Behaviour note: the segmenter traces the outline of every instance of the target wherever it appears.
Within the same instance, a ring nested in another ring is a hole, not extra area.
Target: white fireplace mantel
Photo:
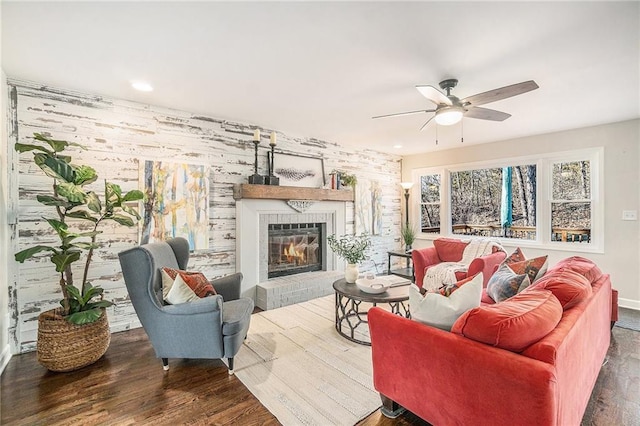
[[[236,270],[243,273],[244,277],[241,289],[242,296],[249,297],[256,299],[255,290],[259,283],[267,280],[267,250],[268,224],[275,223],[326,223],[326,234],[345,234],[347,201],[316,201],[307,209],[303,212],[296,211],[283,200],[242,198],[236,201]],[[326,269],[330,271],[343,270],[343,262],[338,262],[335,255],[327,249],[326,242],[323,248],[326,258]]]

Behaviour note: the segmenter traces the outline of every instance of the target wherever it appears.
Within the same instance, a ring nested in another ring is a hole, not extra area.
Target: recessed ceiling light
[[[393,148],[398,149],[402,148],[402,145],[398,144],[394,145],[393,144]]]
[[[135,81],[131,83],[131,84],[133,88],[139,91],[148,92],[152,91],[153,87],[148,83],[143,81]]]

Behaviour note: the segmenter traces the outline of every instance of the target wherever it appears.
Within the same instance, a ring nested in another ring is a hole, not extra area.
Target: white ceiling
[[[640,6],[639,2],[445,2],[258,2],[43,2],[1,2],[2,31],[2,66],[7,76],[60,87],[173,108],[253,124],[297,136],[313,137],[341,144],[360,146],[403,155],[460,146],[461,125],[437,128],[439,144],[435,146],[435,122],[419,133],[429,114],[374,120],[371,116],[433,107],[414,87],[417,83],[434,85],[448,77],[461,81],[453,93],[460,98],[533,78],[541,88],[519,96],[483,106],[513,114],[506,122],[463,119],[464,144],[488,142],[631,119],[640,117]],[[148,80],[156,89],[150,93],[135,92],[129,85],[134,78]]]

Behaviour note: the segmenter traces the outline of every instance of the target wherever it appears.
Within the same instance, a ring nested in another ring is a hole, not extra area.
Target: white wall
[[[640,309],[640,275],[638,267],[640,256],[640,221],[625,221],[621,219],[623,210],[640,210],[640,196],[638,189],[640,182],[640,119],[628,121],[510,140],[403,157],[402,177],[404,181],[411,181],[411,171],[418,168],[466,163],[488,160],[565,151],[593,147],[604,147],[604,181],[605,240],[603,254],[583,253],[567,251],[545,251],[532,248],[524,249],[526,255],[534,256],[549,254],[550,265],[567,256],[578,255],[589,258],[596,262],[603,271],[611,275],[613,287],[619,291],[620,306]],[[423,247],[431,244],[430,240],[419,240],[414,247]],[[416,191],[411,202],[417,202]]]
[[[16,141],[27,142],[34,132],[48,133],[55,139],[77,142],[87,147],[86,151],[72,152],[74,163],[94,166],[100,179],[91,187],[98,192],[102,191],[102,179],[107,178],[127,191],[140,187],[139,166],[146,160],[160,160],[209,165],[211,169],[209,203],[209,249],[195,252],[191,258],[189,267],[211,277],[222,276],[236,271],[236,211],[232,185],[247,182],[247,177],[253,173],[254,146],[251,141],[255,125],[228,121],[186,112],[56,88],[40,84],[9,79],[9,92],[14,99],[10,106],[10,125],[14,126],[7,143],[11,148]],[[360,180],[377,180],[382,188],[383,218],[382,234],[374,238],[374,259],[380,271],[385,270],[387,261],[386,250],[400,248],[400,157],[369,150],[356,149],[308,137],[297,137],[278,131],[278,150],[322,157],[327,173],[336,168],[355,173]],[[9,283],[9,310],[15,318],[9,330],[10,342],[16,352],[32,350],[35,346],[38,314],[59,305],[60,294],[53,265],[45,259],[34,259],[18,265],[17,277]],[[55,239],[43,218],[51,214],[51,209],[38,203],[35,195],[51,192],[51,180],[32,164],[32,157],[27,152],[12,162],[16,169],[10,172],[9,186],[18,179],[17,189],[9,192],[17,211],[19,235],[9,239],[11,253],[39,243],[50,245]],[[106,298],[117,302],[108,312],[111,331],[125,330],[139,325],[122,279],[117,253],[138,244],[138,229],[107,225],[99,237],[102,247],[95,252],[89,280],[105,289]],[[266,154],[270,129],[262,129],[265,139],[259,148],[260,172],[266,174]],[[347,218],[346,232],[354,230],[354,217]],[[257,285],[246,280],[243,284],[249,287]],[[9,266],[17,265],[10,255]]]

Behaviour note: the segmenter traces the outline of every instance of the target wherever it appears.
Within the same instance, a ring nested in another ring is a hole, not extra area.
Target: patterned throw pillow
[[[517,274],[527,274],[531,283],[533,283],[538,279],[542,277],[547,271],[548,267],[548,257],[547,255],[535,258],[512,263],[508,265],[511,270]]]
[[[409,301],[411,316],[413,320],[448,331],[457,319],[461,315],[468,310],[479,306],[482,292],[483,280],[483,274],[479,273],[469,279],[466,279],[464,285],[460,284],[459,288],[448,297],[442,295],[438,292],[428,292],[424,295],[420,294],[420,289],[413,283],[409,289]]]
[[[487,294],[496,302],[500,302],[509,298],[517,294],[526,288],[531,284],[529,277],[526,273],[518,274],[512,270],[508,264],[503,263],[489,280],[486,290]]]
[[[458,289],[463,285],[471,281],[475,278],[477,274],[476,275],[468,277],[462,280],[455,283],[449,284],[443,284],[443,286],[438,289],[439,292],[442,296],[449,297],[454,291]]]
[[[202,273],[185,271],[164,267],[162,268],[163,288],[163,297],[167,302],[172,303],[167,300],[171,291],[179,277],[181,282],[185,284],[198,298],[201,298],[217,294],[215,290],[207,278]],[[186,302],[178,302],[182,304]]]
[[[524,261],[526,259],[523,253],[519,247],[501,263],[506,264],[510,264]]]

